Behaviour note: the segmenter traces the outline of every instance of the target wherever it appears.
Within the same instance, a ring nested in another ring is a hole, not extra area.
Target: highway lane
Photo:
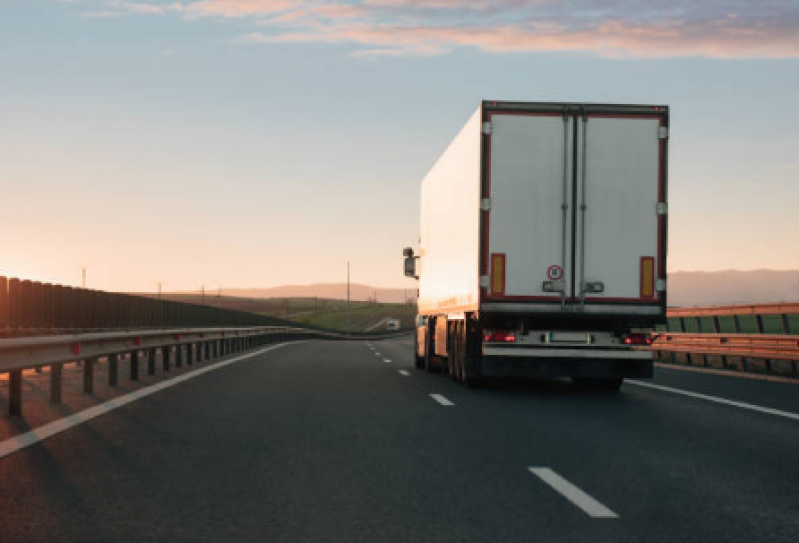
[[[586,393],[561,382],[501,382],[483,390],[466,390],[445,377],[413,370],[409,339],[373,342],[374,351],[363,342],[294,344],[201,376],[133,403],[0,461],[0,541],[409,541],[796,541],[799,537],[799,468],[794,458],[799,446],[799,422],[629,385],[619,395]],[[788,409],[791,385],[746,381],[729,385],[729,378],[661,371],[655,381],[709,394],[727,393],[733,398]],[[529,469],[550,470],[619,518],[592,518],[567,489],[554,487]]]

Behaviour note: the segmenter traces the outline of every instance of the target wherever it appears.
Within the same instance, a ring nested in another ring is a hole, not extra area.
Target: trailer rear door
[[[666,209],[658,206],[661,181],[661,137],[665,136],[658,117],[602,114],[587,114],[577,122],[577,216],[575,233],[576,255],[576,296],[587,303],[604,301],[653,302],[657,297],[656,283],[661,255],[659,213]]]
[[[663,243],[665,204],[664,161],[665,113],[609,113],[586,106],[567,105],[561,113],[500,110],[488,111],[484,116],[484,149],[485,165],[483,187],[483,246],[484,299],[488,302],[527,302],[546,311],[590,311],[592,306],[609,306],[613,304],[661,305],[657,279],[665,276]]]
[[[544,292],[541,285],[549,280],[571,285],[572,208],[573,123],[561,114],[512,114],[494,113],[486,127],[488,134],[489,173],[486,190],[491,195],[483,209],[488,208],[488,220],[484,232],[484,249],[489,269],[488,298],[507,300],[536,300],[560,303],[570,292]]]

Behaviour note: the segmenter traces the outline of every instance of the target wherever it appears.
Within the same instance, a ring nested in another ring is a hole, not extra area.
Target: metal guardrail
[[[680,332],[695,333],[720,333],[735,334],[739,333],[758,334],[799,334],[799,303],[782,303],[774,304],[737,305],[727,306],[670,308],[667,313],[667,326],[662,330],[672,333]]]
[[[184,362],[188,365],[256,348],[267,344],[307,339],[346,340],[382,339],[401,336],[408,333],[352,335],[289,327],[255,327],[215,328],[189,328],[93,333],[0,339],[0,373],[9,373],[8,413],[12,416],[20,416],[22,412],[22,375],[24,370],[50,367],[50,402],[56,404],[61,402],[61,377],[64,364],[72,362],[82,362],[84,393],[93,393],[95,367],[103,358],[108,364],[108,383],[112,388],[118,385],[120,359],[129,357],[129,379],[138,381],[141,355],[146,355],[148,375],[155,375],[157,357],[160,353],[164,371],[170,371],[172,366],[181,367]]]
[[[778,375],[788,377],[799,377],[799,329],[799,303],[781,303],[707,307],[671,308],[667,313],[668,326],[662,327],[651,347],[658,361],[686,365]]]

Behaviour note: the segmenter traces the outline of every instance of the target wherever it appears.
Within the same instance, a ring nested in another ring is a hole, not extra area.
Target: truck
[[[478,386],[488,377],[517,377],[570,378],[579,385],[618,391],[625,378],[647,378],[653,375],[653,355],[648,349],[654,328],[665,321],[666,306],[667,176],[670,107],[662,105],[624,105],[583,103],[483,101],[421,183],[421,219],[418,255],[412,247],[404,248],[404,275],[418,279],[418,306],[414,344],[416,368],[445,372],[468,387]]]

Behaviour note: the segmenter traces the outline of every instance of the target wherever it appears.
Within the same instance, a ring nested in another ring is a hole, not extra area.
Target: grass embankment
[[[386,319],[396,319],[400,321],[401,328],[406,329],[411,328],[416,312],[416,305],[396,304],[361,304],[352,306],[350,314],[352,331],[365,331]],[[297,323],[329,329],[345,331],[348,325],[348,314],[345,301],[342,308],[338,303],[336,308],[319,310],[308,309],[304,311],[281,316]],[[382,324],[372,330],[377,331],[386,330],[385,325]]]

